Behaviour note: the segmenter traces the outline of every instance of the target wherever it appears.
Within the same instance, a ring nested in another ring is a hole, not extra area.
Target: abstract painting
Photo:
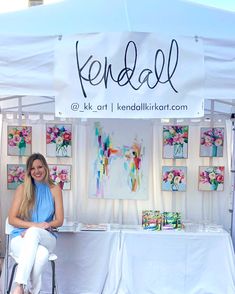
[[[130,199],[147,199],[148,195],[149,163],[151,151],[150,152],[151,140],[151,124],[149,121],[133,120],[107,120],[95,121],[90,127],[90,139],[88,151],[90,151],[89,192],[89,196],[95,198]]]

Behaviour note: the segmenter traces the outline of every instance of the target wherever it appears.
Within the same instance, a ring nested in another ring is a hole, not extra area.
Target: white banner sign
[[[63,37],[58,43],[55,54],[55,87],[57,93],[55,103],[56,116],[61,117],[116,118],[174,118],[199,117],[204,115],[203,98],[204,66],[202,44],[194,38],[161,38],[157,35],[152,33],[99,33],[95,34],[86,34],[67,37]]]

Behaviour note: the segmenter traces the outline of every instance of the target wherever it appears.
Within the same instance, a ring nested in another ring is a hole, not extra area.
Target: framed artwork
[[[179,159],[188,158],[188,135],[189,127],[187,126],[181,126],[177,125],[173,126],[169,126],[163,126],[163,158],[174,159]]]
[[[71,157],[72,137],[72,125],[70,124],[47,124],[46,127],[46,153],[48,157]]]
[[[203,157],[222,157],[223,155],[224,135],[224,128],[207,128],[203,127],[200,131],[200,156]]]
[[[166,191],[177,192],[177,191],[182,192],[186,191],[186,179],[187,167],[181,166],[163,166],[162,169],[162,181],[161,185],[162,187],[162,191]]]
[[[32,151],[32,127],[30,126],[8,126],[7,129],[8,144],[7,147],[7,154],[11,156],[27,156],[31,155]]]
[[[89,154],[89,197],[96,198],[125,199],[148,199],[149,162],[151,153],[150,149],[151,143],[151,122],[142,120],[127,120],[103,119],[105,120],[94,121],[90,126],[89,144],[88,148]]]
[[[199,190],[202,191],[223,191],[224,187],[224,166],[200,166],[199,169]]]
[[[54,183],[59,185],[62,190],[70,190],[71,188],[71,165],[63,165],[53,164],[49,164],[50,176]]]
[[[21,184],[24,182],[24,178],[26,169],[26,165],[24,164],[7,164],[7,189],[14,190]]]

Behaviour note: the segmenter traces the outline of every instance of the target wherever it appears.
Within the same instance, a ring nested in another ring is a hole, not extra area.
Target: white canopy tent
[[[60,3],[36,7],[23,11],[8,13],[0,15],[0,103],[2,112],[20,111],[20,113],[35,112],[43,114],[47,112],[54,113],[54,99],[57,94],[53,84],[54,80],[54,50],[57,39],[64,35],[106,32],[149,32],[194,38],[202,40],[204,51],[205,79],[205,99],[218,99],[211,103],[213,112],[226,113],[233,110],[233,100],[235,96],[235,13],[210,8],[178,0],[150,0],[146,1],[126,0],[117,1],[101,0],[68,0]],[[159,187],[154,184],[152,192],[154,199],[141,205],[137,204],[133,205],[130,212],[130,202],[122,204],[116,200],[112,202],[106,201],[98,212],[91,203],[92,200],[75,200],[71,197],[66,204],[66,216],[72,220],[80,220],[89,222],[100,221],[118,221],[120,208],[125,215],[122,219],[128,223],[138,223],[141,209],[159,206],[163,209],[179,208],[175,198],[172,198],[172,206],[162,203],[155,199],[159,191]],[[203,202],[196,207],[183,196],[182,200],[185,217],[194,218],[200,218],[199,214],[193,212],[196,208],[211,211],[214,218],[219,209],[211,197],[208,205]],[[86,195],[85,187],[77,187],[75,179],[74,184],[73,195]],[[68,161],[69,165],[79,161],[80,168],[86,161],[75,153],[72,160]],[[226,157],[221,163],[230,162],[231,146],[229,138],[227,142],[228,151]],[[2,167],[7,161],[7,151],[1,146],[1,157]],[[161,132],[160,128],[154,124],[154,137],[157,141]],[[75,125],[74,131],[79,130],[79,134],[85,134],[84,125]],[[79,136],[74,138],[80,149],[86,148]],[[22,118],[14,115],[11,123],[16,124],[22,122]],[[225,199],[222,205],[224,213],[228,206]],[[38,151],[42,140],[36,136]],[[156,142],[155,152],[161,153],[160,148]],[[228,217],[225,221],[225,228],[230,226]],[[225,193],[230,194],[230,186],[227,186]],[[28,117],[23,123],[33,123]],[[36,132],[40,133],[40,126],[35,126]],[[224,221],[222,213],[217,221]],[[41,122],[41,115],[34,123]],[[2,136],[6,136],[6,132],[3,128]],[[43,145],[39,151],[45,152]],[[187,205],[191,213],[186,213]],[[82,179],[83,175],[79,175],[78,181]],[[4,208],[5,215],[7,210],[7,204]],[[221,100],[226,103],[221,107]],[[6,118],[7,125],[11,118]],[[212,163],[203,161],[204,165]],[[193,146],[191,152],[195,151]],[[220,195],[216,198],[220,200]]]
[[[68,0],[54,4],[34,7],[26,10],[0,15],[0,95],[8,96],[15,95],[56,96],[56,92],[53,87],[54,46],[58,36],[89,33],[94,32],[151,32],[168,35],[200,38],[203,43],[205,68],[205,99],[234,99],[234,91],[235,62],[234,58],[235,34],[234,28],[235,13],[216,9],[177,0],[156,1],[150,0],[148,2],[131,0],[113,1],[102,0],[98,1],[92,0],[84,1]]]

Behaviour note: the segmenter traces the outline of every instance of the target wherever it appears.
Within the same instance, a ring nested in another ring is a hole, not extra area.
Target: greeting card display
[[[163,158],[176,159],[188,158],[188,133],[189,127],[187,126],[163,126]]]
[[[160,212],[161,211],[153,210],[146,210],[142,211],[142,225],[144,230],[161,230],[162,222],[162,216]]]
[[[26,165],[24,164],[7,164],[7,189],[14,190],[21,184],[24,182],[25,173],[26,169]]]
[[[172,192],[179,191],[186,191],[186,174],[187,168],[183,166],[163,166],[162,169],[162,184],[161,184],[163,192],[164,191],[174,191]]]
[[[200,135],[201,140],[200,143],[200,156],[203,157],[222,157],[223,155],[224,135],[224,128],[201,128]]]
[[[168,230],[177,229],[181,229],[181,214],[178,212],[163,212],[162,217],[162,230]]]
[[[49,164],[50,176],[54,183],[59,185],[62,190],[70,190],[71,188],[71,165],[59,165],[53,164],[55,165]]]
[[[7,130],[8,140],[8,147],[7,149],[8,155],[13,156],[27,156],[31,155],[32,151],[31,152],[32,132],[32,127],[28,126],[8,126]]]
[[[223,191],[224,187],[224,166],[202,166],[200,167],[199,168],[199,190],[204,191]]]
[[[72,125],[68,124],[47,124],[46,127],[46,152],[48,157],[71,157],[72,134]]]

